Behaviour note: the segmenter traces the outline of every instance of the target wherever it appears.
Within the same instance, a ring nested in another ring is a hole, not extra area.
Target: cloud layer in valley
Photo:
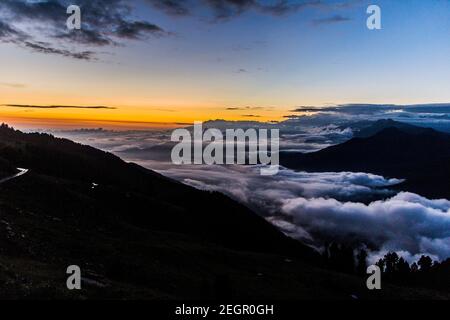
[[[393,178],[388,178],[366,173],[342,172],[315,173],[297,172],[284,168],[275,176],[260,176],[258,166],[174,166],[168,161],[171,148],[170,131],[141,131],[119,132],[100,130],[82,130],[69,132],[57,132],[56,135],[65,137],[113,152],[129,161],[133,161],[197,188],[222,192],[245,204],[259,213],[287,234],[318,247],[332,240],[354,243],[365,243],[372,251],[370,256],[371,262],[387,251],[396,251],[410,261],[417,260],[419,255],[426,254],[441,260],[450,257],[450,200],[431,200],[416,194],[393,191],[394,187],[403,181]],[[312,151],[350,139],[356,122],[362,120],[360,107],[352,105],[342,109],[314,110],[315,114],[275,124],[267,124],[249,121],[241,122],[211,121],[205,127],[229,128],[243,127],[280,128],[282,139],[280,149],[284,151]],[[449,126],[447,119],[450,110],[449,106],[407,106],[372,106],[365,110],[364,120],[374,120],[395,117],[416,121],[421,125],[440,124],[448,130]]]
[[[168,168],[160,172],[199,189],[219,191],[227,194],[261,213],[265,214],[267,219],[292,237],[297,238],[316,246],[332,241],[356,244],[364,243],[373,249],[371,257],[388,250],[400,252],[410,260],[424,253],[440,259],[450,258],[450,200],[430,200],[415,194],[402,192],[396,195],[388,188],[402,181],[395,179],[387,179],[372,174],[343,172],[337,173],[316,173],[294,172],[285,168],[275,177],[261,177],[255,168],[246,167],[213,169],[209,168],[200,169],[202,174],[197,173],[198,168]],[[384,199],[365,204],[354,200],[368,196],[377,195]]]
[[[373,260],[387,250],[397,251],[410,261],[416,260],[422,254],[427,254],[437,259],[444,259],[450,256],[450,200],[430,200],[412,193],[396,193],[391,188],[402,181],[393,178],[387,179],[373,174],[345,172],[333,173],[316,173],[296,172],[282,167],[278,175],[266,177],[260,176],[258,167],[248,166],[174,166],[167,162],[159,153],[170,151],[170,147],[160,142],[169,136],[164,132],[111,132],[98,130],[67,134],[63,136],[112,151],[130,161],[134,161],[170,177],[197,188],[222,192],[243,203],[263,215],[287,234],[318,247],[331,240],[355,243],[364,243],[374,250],[369,257]]]
[[[206,167],[202,168],[181,166],[159,170],[164,174],[200,189],[220,191],[247,205],[258,212],[264,214],[268,220],[283,230],[286,234],[316,246],[332,241],[356,244],[364,243],[373,249],[371,257],[387,250],[402,252],[405,257],[411,258],[427,254],[442,260],[450,256],[450,200],[430,200],[412,193],[401,193],[397,194],[388,188],[402,182],[397,179],[386,179],[379,176],[363,173],[342,172],[338,173],[314,173],[296,172],[283,168],[276,177],[261,177],[255,167]],[[368,203],[356,202],[358,198],[362,199],[377,196],[381,199]]]

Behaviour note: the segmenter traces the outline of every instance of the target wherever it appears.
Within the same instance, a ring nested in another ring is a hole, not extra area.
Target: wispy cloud
[[[246,110],[264,110],[273,109],[270,107],[255,107],[247,106],[245,107],[228,107],[225,109],[229,111]]]
[[[188,0],[146,0],[146,2],[151,4],[155,8],[161,10],[167,14],[173,16],[191,16],[196,14],[196,11],[208,12],[212,16],[212,20],[218,22],[223,21],[227,21],[250,11],[256,12],[262,14],[274,16],[284,16],[298,12],[309,8],[326,9],[345,9],[355,4],[359,0],[344,0],[341,2],[322,0],[299,0],[295,1],[279,0],[270,2],[262,0],[204,0],[200,1]]]
[[[155,8],[163,11],[167,14],[173,16],[186,16],[191,14],[190,4],[189,1],[183,0],[147,0],[145,1],[149,3]]]
[[[322,109],[317,107],[311,106],[300,106],[292,110],[289,111],[292,112],[314,112],[319,111]]]
[[[27,86],[24,84],[18,83],[14,83],[0,82],[0,86],[13,88],[22,89],[20,88],[24,88]]]
[[[65,49],[60,49],[52,47],[45,43],[41,42],[37,43],[38,42],[29,42],[27,41],[22,44],[23,46],[32,50],[36,52],[47,54],[54,54],[72,58],[80,60],[91,60],[95,59],[93,51],[87,51],[75,52]]]
[[[332,24],[341,23],[350,21],[352,20],[348,17],[346,17],[338,14],[329,17],[318,19],[313,20],[313,24],[315,25],[319,25]]]
[[[1,106],[7,107],[20,108],[27,108],[48,109],[116,109],[115,107],[101,106],[73,106],[53,105],[32,105],[12,104],[5,104]]]
[[[254,11],[275,16],[282,16],[300,11],[309,7],[316,7],[323,6],[324,2],[320,0],[287,1],[283,0],[276,1],[275,3],[269,3],[259,0],[204,0],[204,2],[212,11],[216,20],[226,20],[240,15],[248,11]]]
[[[262,117],[260,115],[250,114],[244,114],[240,116],[244,117],[248,117],[257,118]]]

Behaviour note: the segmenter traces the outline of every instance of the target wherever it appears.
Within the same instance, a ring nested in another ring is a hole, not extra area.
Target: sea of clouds
[[[450,201],[443,199],[428,199],[416,194],[393,191],[392,187],[403,181],[395,178],[387,178],[367,173],[343,172],[316,173],[312,172],[297,172],[282,167],[276,176],[261,176],[258,166],[241,166],[173,165],[170,161],[170,151],[174,144],[170,140],[170,131],[129,131],[78,130],[70,131],[52,132],[58,136],[64,137],[115,153],[127,161],[132,161],[199,189],[219,191],[247,205],[290,236],[301,240],[319,249],[326,243],[333,241],[364,244],[371,250],[369,260],[373,262],[388,251],[395,251],[409,261],[415,261],[424,253],[438,260],[443,260],[450,257]],[[356,122],[386,118],[399,120],[410,119],[410,123],[450,128],[448,114],[437,113],[435,107],[410,109],[394,106],[383,106],[371,109],[354,106],[322,111],[310,116],[293,118],[279,124],[238,123],[234,122],[214,121],[204,125],[209,127],[266,126],[279,128],[281,133],[280,151],[311,152],[351,139]]]

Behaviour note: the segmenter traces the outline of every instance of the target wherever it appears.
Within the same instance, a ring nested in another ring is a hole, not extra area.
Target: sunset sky
[[[450,0],[369,1],[359,0],[319,1],[195,0],[189,1],[56,0],[50,1],[0,0],[0,116],[2,121],[24,127],[80,127],[105,126],[134,128],[160,125],[164,123],[188,123],[197,120],[215,119],[268,121],[281,120],[298,106],[323,106],[348,103],[384,103],[407,104],[450,102],[450,63]],[[69,2],[82,7],[82,30],[66,30],[66,8]],[[382,31],[371,31],[366,28],[368,4],[378,4],[382,10]]]

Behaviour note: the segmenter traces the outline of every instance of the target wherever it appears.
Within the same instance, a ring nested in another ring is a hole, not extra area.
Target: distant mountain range
[[[407,180],[396,188],[413,192],[432,198],[450,198],[450,135],[428,128],[424,128],[389,120],[382,120],[360,127],[355,133],[354,138],[344,143],[326,148],[317,152],[305,154],[297,153],[281,153],[281,164],[289,168],[298,170],[322,172],[329,171],[343,171],[364,172],[382,175],[386,177],[406,179]]]

